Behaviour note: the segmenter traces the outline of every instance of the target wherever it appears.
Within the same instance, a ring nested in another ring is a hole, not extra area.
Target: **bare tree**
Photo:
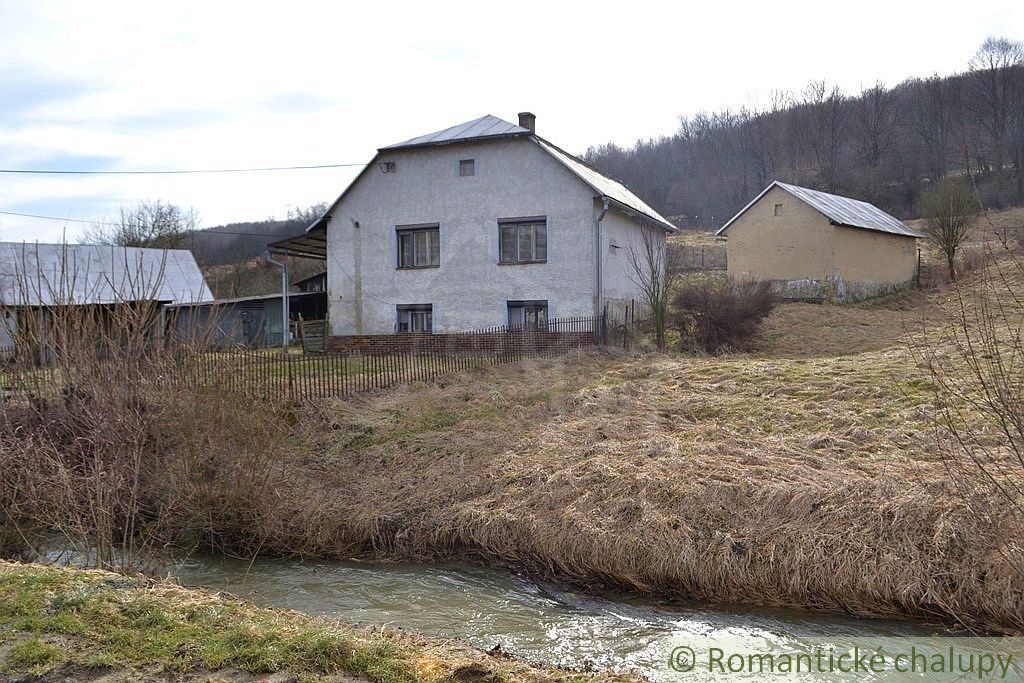
[[[935,188],[922,193],[918,209],[920,214],[925,220],[924,232],[934,241],[946,257],[950,278],[956,280],[955,259],[960,248],[967,240],[980,212],[980,205],[972,192],[961,180],[949,178],[942,181]]]
[[[318,202],[305,207],[293,207],[288,209],[287,216],[287,220],[303,223],[306,227],[311,224],[323,216],[329,208],[328,202]]]
[[[936,182],[942,179],[946,174],[953,105],[945,79],[935,76],[927,79],[915,81],[910,102],[909,121],[910,129],[921,144],[926,158],[924,163],[928,176]]]
[[[1024,78],[1024,44],[1004,38],[988,37],[969,63],[972,108],[986,134],[988,168],[998,173],[1004,172],[1008,146],[1008,141],[1016,103],[1020,96],[1018,91]]]
[[[806,89],[804,102],[810,114],[812,142],[820,176],[826,190],[834,193],[839,187],[839,165],[846,128],[848,111],[842,93],[837,86],[828,87],[825,81],[812,81]]]
[[[855,101],[853,113],[854,144],[858,158],[870,169],[877,168],[893,142],[893,133],[897,122],[895,96],[893,91],[889,90],[879,81],[874,86],[865,89]]]
[[[86,244],[106,244],[131,247],[144,247],[170,249],[182,247],[190,234],[199,227],[199,217],[194,209],[186,209],[172,203],[159,200],[141,201],[134,205],[120,207],[116,218],[112,221],[101,224],[94,224],[84,232],[80,241]]]
[[[645,302],[650,309],[658,350],[664,350],[666,343],[666,332],[668,313],[669,294],[676,276],[674,271],[669,267],[667,246],[664,231],[659,228],[643,227],[642,232],[642,246],[638,251],[632,244],[629,249],[630,278],[640,289]]]

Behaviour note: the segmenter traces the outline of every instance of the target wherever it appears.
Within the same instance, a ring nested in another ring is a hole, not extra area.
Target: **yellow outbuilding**
[[[917,240],[925,236],[870,203],[775,181],[715,233],[727,237],[727,273],[732,280],[768,280],[784,298],[806,300],[853,301],[894,291],[912,284],[917,276],[918,262]]]

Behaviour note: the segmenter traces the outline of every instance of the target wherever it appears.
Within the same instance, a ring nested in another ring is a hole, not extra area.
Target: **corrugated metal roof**
[[[514,124],[510,123],[492,115],[486,115],[479,118],[446,129],[423,135],[401,142],[379,148],[380,151],[398,149],[402,148],[445,144],[484,138],[530,135],[532,131]]]
[[[175,303],[213,300],[213,296],[205,281],[192,253],[187,250],[170,250],[107,246],[0,242],[0,304],[14,306],[22,305],[107,304],[130,301],[155,300]]]
[[[626,208],[641,214],[652,220],[668,230],[675,231],[675,226],[620,183],[609,178],[576,157],[567,153],[541,138],[536,138],[540,146],[552,155],[603,197],[607,197]]]
[[[716,232],[716,235],[721,234],[735,221],[774,187],[779,187],[812,207],[824,215],[833,223],[841,226],[866,229],[898,235],[919,238],[924,238],[923,234],[911,228],[899,220],[870,203],[775,181]]]

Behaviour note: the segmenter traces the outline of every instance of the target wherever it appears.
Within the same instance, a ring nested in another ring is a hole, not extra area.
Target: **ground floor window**
[[[408,305],[397,305],[397,331],[401,333],[432,333],[432,304],[406,304]]]
[[[509,326],[542,326],[547,324],[548,318],[548,302],[545,300],[529,300],[527,301],[508,301],[508,322]]]

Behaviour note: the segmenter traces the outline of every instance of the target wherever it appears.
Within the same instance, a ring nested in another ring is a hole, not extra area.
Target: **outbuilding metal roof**
[[[0,242],[0,305],[19,306],[106,304],[151,300],[173,303],[213,301],[212,295],[191,251],[107,246]]]
[[[380,148],[380,151],[423,146],[438,145],[471,140],[491,138],[530,135],[530,130],[491,115],[486,115],[479,118],[438,131]]]
[[[846,227],[866,229],[898,235],[919,238],[924,238],[923,234],[911,228],[899,220],[870,203],[780,182],[774,181],[714,234],[721,235],[734,222],[774,187],[778,187],[786,191],[826,216],[833,224]]]

